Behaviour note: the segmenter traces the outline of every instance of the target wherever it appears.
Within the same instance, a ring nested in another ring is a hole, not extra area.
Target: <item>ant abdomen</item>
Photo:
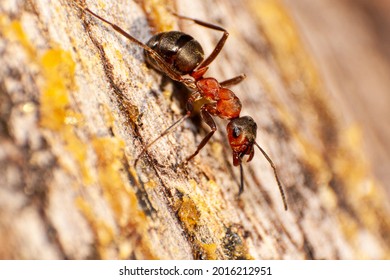
[[[160,55],[171,67],[174,71],[181,75],[189,74],[204,60],[204,52],[200,44],[191,36],[179,31],[171,31],[167,32],[162,32],[154,35],[146,44]],[[147,63],[155,69],[161,72],[165,72],[160,67],[159,63],[152,58],[146,50],[145,55]]]

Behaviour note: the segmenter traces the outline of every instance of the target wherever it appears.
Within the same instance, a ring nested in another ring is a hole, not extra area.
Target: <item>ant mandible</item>
[[[230,34],[223,28],[206,22],[172,13],[180,19],[191,21],[204,27],[223,32],[223,35],[210,55],[205,60],[202,46],[191,36],[179,31],[172,31],[157,33],[145,44],[133,37],[118,26],[101,17],[88,8],[75,4],[81,9],[109,25],[116,31],[143,49],[147,63],[156,70],[165,74],[171,79],[182,83],[192,90],[186,105],[186,113],[155,139],[144,147],[134,164],[136,166],[139,158],[151,145],[170,132],[192,114],[194,102],[202,98],[209,101],[200,108],[201,119],[212,129],[200,143],[194,153],[185,159],[184,164],[194,158],[210,139],[217,129],[213,116],[228,120],[227,135],[233,154],[233,166],[240,166],[240,180],[239,195],[243,192],[244,186],[242,161],[244,156],[248,155],[247,163],[254,157],[254,145],[258,148],[272,167],[284,205],[284,210],[288,209],[284,191],[274,163],[268,155],[256,142],[257,125],[251,117],[247,116],[240,117],[242,104],[237,96],[227,87],[239,83],[244,79],[245,75],[238,76],[220,83],[214,78],[204,76],[210,63],[218,56]]]

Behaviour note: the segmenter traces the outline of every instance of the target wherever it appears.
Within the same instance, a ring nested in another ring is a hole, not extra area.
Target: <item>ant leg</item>
[[[144,147],[141,152],[137,157],[134,163],[134,166],[136,166],[139,160],[144,153],[156,142],[160,139],[174,130],[174,128],[180,124],[191,115],[191,112],[187,112],[187,114],[181,117],[175,122],[165,130],[156,138],[151,142]]]
[[[187,110],[186,114],[181,117],[175,122],[166,129],[156,138],[144,147],[141,152],[137,157],[134,163],[134,166],[136,166],[140,158],[154,143],[171,132],[192,114],[193,108],[193,104],[198,97],[198,93],[196,92],[190,96],[187,102]]]
[[[200,143],[197,148],[196,150],[191,156],[187,157],[187,158],[183,164],[185,164],[194,158],[207,143],[213,135],[217,129],[216,125],[213,119],[211,113],[216,110],[215,109],[215,105],[211,104],[206,104],[201,107],[201,116],[203,120],[211,129],[211,130]]]
[[[221,87],[227,87],[235,85],[243,81],[246,77],[245,73],[240,75],[235,77],[227,80],[220,83]]]
[[[165,60],[155,51],[145,44],[141,42],[126,32],[121,28],[115,24],[112,23],[98,15],[86,7],[83,7],[75,2],[75,3],[79,8],[97,18],[105,23],[109,25],[116,31],[125,37],[129,40],[145,50],[159,65],[165,74],[169,76],[173,80],[183,83],[190,88],[197,88],[192,80],[193,79],[184,78],[179,74],[175,72]]]
[[[173,15],[174,15],[180,19],[193,21],[195,23],[202,26],[215,30],[221,31],[224,33],[221,38],[212,52],[196,69],[200,69],[206,67],[217,57],[224,45],[229,35],[229,33],[223,28],[219,26],[199,20],[184,16],[178,14],[172,11]]]

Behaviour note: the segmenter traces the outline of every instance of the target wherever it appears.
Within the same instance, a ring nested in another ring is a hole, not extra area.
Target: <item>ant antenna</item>
[[[241,197],[240,196],[242,193],[244,189],[244,180],[243,167],[241,161],[240,164],[240,184],[239,191],[237,197]]]
[[[285,211],[289,210],[288,209],[288,208],[285,195],[284,190],[278,176],[277,171],[275,165],[271,159],[263,149],[255,142],[254,143],[259,149],[270,164],[273,169],[274,173],[279,189],[283,202]],[[240,165],[241,167],[241,164]]]

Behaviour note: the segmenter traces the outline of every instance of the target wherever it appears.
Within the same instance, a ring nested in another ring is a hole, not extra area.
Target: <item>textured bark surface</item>
[[[387,185],[379,182],[387,177],[382,166],[389,166],[388,147],[388,129],[374,113],[380,111],[388,114],[382,88],[388,90],[389,63],[380,44],[358,51],[376,58],[365,57],[355,70],[381,65],[381,74],[367,81],[379,85],[371,93],[361,76],[346,75],[347,70],[335,67],[334,59],[341,65],[350,65],[353,49],[346,54],[332,51],[346,48],[354,41],[359,47],[379,29],[361,20],[363,7],[351,10],[336,7],[306,6],[304,0],[293,6],[279,1],[170,1],[156,0],[134,1],[85,1],[90,9],[123,28],[145,43],[153,32],[180,28],[198,39],[208,54],[222,34],[187,22],[179,22],[168,10],[221,25],[231,33],[226,45],[207,73],[222,81],[242,73],[248,78],[233,89],[244,105],[242,115],[251,115],[258,124],[258,142],[268,153],[276,164],[288,198],[289,211],[285,213],[271,167],[258,151],[252,162],[244,165],[246,189],[240,199],[236,198],[240,171],[233,166],[225,131],[226,121],[217,120],[219,129],[210,142],[186,168],[177,167],[192,152],[209,130],[196,116],[151,147],[134,168],[134,162],[141,150],[183,114],[186,89],[148,68],[144,62],[143,51],[103,23],[85,14],[71,1],[0,1],[0,245],[0,259],[255,259],[321,259],[390,258],[390,224]],[[331,38],[312,32],[316,22],[327,33],[326,19],[318,23],[312,15],[318,12],[326,18],[325,10],[336,19],[349,17],[367,28],[351,24],[348,40],[330,43],[342,30],[331,29]],[[349,106],[350,91],[342,87],[346,82],[359,89],[356,100],[367,106]],[[341,1],[345,7],[355,6],[349,1]],[[364,99],[377,100],[373,106]],[[370,165],[381,156],[382,162]],[[336,68],[344,74],[334,74]]]

